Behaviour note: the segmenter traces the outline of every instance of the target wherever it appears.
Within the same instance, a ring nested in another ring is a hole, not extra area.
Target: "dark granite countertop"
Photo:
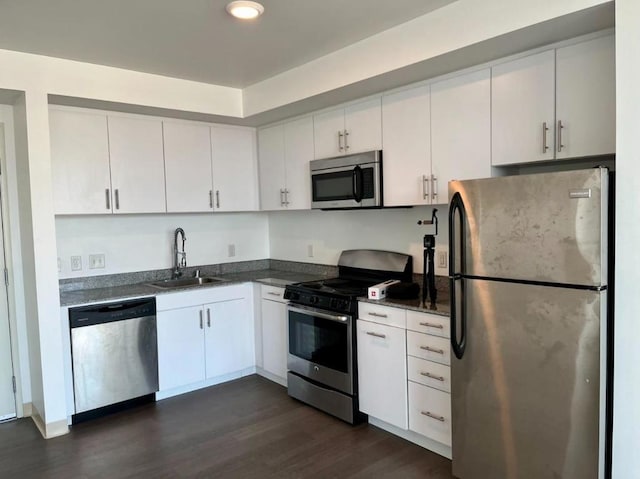
[[[420,285],[419,299],[393,299],[371,300],[366,297],[359,298],[360,301],[391,307],[394,307],[422,312],[446,316],[450,316],[449,291],[448,282],[448,278],[440,276],[436,277],[436,287],[437,291],[435,309],[431,309],[427,303],[426,308],[422,303],[422,275],[416,275],[413,280]]]
[[[153,279],[140,283],[103,287],[95,287],[88,289],[80,289],[69,291],[61,291],[60,296],[61,307],[100,302],[105,302],[136,297],[154,296],[196,289],[220,287],[248,282],[258,282],[269,285],[281,287],[296,282],[317,280],[326,276],[319,274],[285,271],[270,269],[259,270],[215,275],[225,281],[216,283],[194,286],[187,286],[178,288],[162,289],[148,285],[147,283],[158,279]],[[97,284],[93,281],[92,285]]]

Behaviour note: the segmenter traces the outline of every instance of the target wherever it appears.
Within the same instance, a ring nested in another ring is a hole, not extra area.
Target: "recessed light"
[[[256,18],[261,15],[264,11],[264,7],[259,3],[252,1],[231,1],[226,7],[227,12],[231,15],[237,18],[242,19],[252,19]]]

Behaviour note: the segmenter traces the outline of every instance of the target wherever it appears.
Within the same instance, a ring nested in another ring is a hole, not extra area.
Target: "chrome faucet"
[[[186,258],[185,245],[186,238],[184,230],[181,228],[176,228],[174,235],[174,269],[172,275],[172,279],[176,279],[182,276],[183,273],[181,269],[187,266]],[[182,249],[181,252],[178,248],[178,235],[182,235]]]

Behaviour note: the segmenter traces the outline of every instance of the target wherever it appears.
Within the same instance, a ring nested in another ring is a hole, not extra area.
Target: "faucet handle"
[[[194,275],[195,278],[200,278],[200,269],[196,269]]]

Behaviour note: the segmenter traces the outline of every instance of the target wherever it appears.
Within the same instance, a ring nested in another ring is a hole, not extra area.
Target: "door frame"
[[[17,180],[9,186],[8,177],[17,178],[16,171],[15,140],[13,118],[13,109],[11,105],[0,104],[0,126],[4,134],[4,148],[0,147],[0,185],[3,194],[1,204],[4,229],[5,266],[8,270],[9,285],[7,291],[10,337],[13,368],[16,384],[15,398],[17,418],[31,415],[31,411],[25,409],[25,390],[30,397],[30,384],[25,388],[24,381],[30,381],[30,371],[28,361],[28,345],[26,333],[26,315],[24,301],[24,289],[22,283],[22,271],[16,271],[16,265],[22,264],[20,244],[19,215],[17,189]]]

